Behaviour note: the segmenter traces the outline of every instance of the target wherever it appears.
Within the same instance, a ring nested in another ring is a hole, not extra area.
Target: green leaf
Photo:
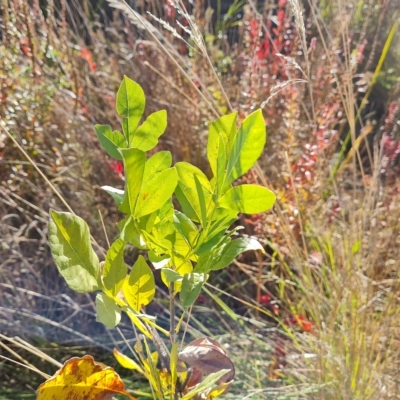
[[[143,256],[139,255],[138,259],[133,266],[128,279],[124,283],[122,289],[127,302],[132,309],[139,312],[142,307],[150,303],[155,294],[155,283],[153,274],[146,262]]]
[[[140,191],[140,193],[136,209],[135,216],[138,218],[158,210],[163,206],[172,195],[175,190],[178,180],[177,174],[175,168],[169,168],[155,176],[155,178],[144,184]]]
[[[199,195],[196,185],[195,176],[202,187],[202,189],[207,216],[210,211],[213,203],[212,200],[212,191],[210,183],[202,171],[196,167],[186,162],[180,162],[175,165],[178,175],[178,184],[175,193],[184,213],[192,220],[198,222],[202,221],[202,214]]]
[[[122,160],[121,153],[117,150],[120,148],[126,148],[127,146],[126,140],[124,136],[118,131],[113,132],[110,126],[106,125],[95,125],[95,131],[98,138],[102,146],[107,153],[112,157],[119,160]]]
[[[128,216],[117,224],[120,231],[120,237],[126,242],[131,244],[136,247],[140,249],[145,249],[147,248],[146,244],[138,230],[135,225],[134,220],[131,216]]]
[[[205,197],[204,193],[203,188],[197,176],[198,175],[194,175],[194,179],[199,199],[200,210],[201,214],[201,225],[204,227],[208,226],[207,225],[207,209]]]
[[[108,186],[103,186],[100,188],[104,190],[113,197],[117,205],[118,206],[120,206],[122,204],[124,197],[124,191],[120,189],[118,189]]]
[[[163,275],[164,274],[166,282],[170,283],[173,282],[181,281],[183,278],[184,277],[175,271],[169,268],[163,268],[162,271]]]
[[[190,261],[184,257],[174,252],[172,259],[172,263],[171,263],[174,267],[174,271],[179,274],[182,279],[177,278],[174,284],[174,290],[176,293],[180,292],[184,275],[189,274],[193,271],[193,267]],[[161,276],[162,280],[167,287],[169,287],[169,283],[165,271],[164,273],[165,267],[161,271]]]
[[[223,231],[224,232],[220,232],[209,240],[201,245],[197,250],[196,253],[197,255],[201,255],[214,249],[219,243],[225,232]]]
[[[124,256],[125,244],[124,240],[120,238],[112,244],[110,248],[107,253],[104,266],[103,275],[103,283],[105,288],[114,296],[116,296],[122,287],[126,277],[127,273],[127,269],[126,265],[124,261]]]
[[[224,191],[228,188],[230,183],[244,174],[253,166],[262,153],[266,140],[266,129],[264,119],[261,110],[257,110],[245,119],[237,133],[228,143],[228,150],[229,156],[225,180]]]
[[[228,140],[236,135],[236,127],[237,111],[228,115],[222,117],[218,119],[210,125],[210,127],[207,145],[207,154],[210,165],[214,176],[217,176],[218,168],[218,158],[220,151],[221,146],[226,154],[226,147]]]
[[[213,174],[215,178],[216,192],[216,198],[218,198],[222,190],[225,178],[225,173],[227,164],[228,150],[228,142],[234,138],[237,132],[236,127],[237,112],[218,118],[210,127],[207,146],[207,154]]]
[[[223,369],[219,371],[214,373],[209,374],[208,376],[204,378],[202,382],[194,387],[191,391],[182,397],[181,400],[189,400],[196,396],[198,394],[206,391],[212,387],[215,384],[225,375],[230,372],[232,372],[228,369]]]
[[[195,224],[184,214],[178,211],[176,211],[174,215],[174,225],[189,246],[190,247],[194,247],[196,241],[198,236],[198,230]]]
[[[135,132],[131,146],[139,149],[143,151],[148,151],[155,147],[158,142],[158,138],[165,132],[167,125],[167,114],[166,110],[160,110],[148,116],[146,120]]]
[[[165,255],[159,256],[153,251],[149,251],[148,254],[149,259],[153,265],[153,267],[157,270],[165,267],[169,265],[171,261],[171,259],[169,255]]]
[[[236,211],[244,213],[253,214],[263,212],[271,208],[274,204],[276,197],[274,193],[265,187],[253,184],[246,184],[234,187],[228,190],[225,194],[219,201],[219,206]]]
[[[129,145],[130,146],[138,124],[143,114],[145,107],[145,96],[142,88],[137,83],[125,76],[124,77],[117,94],[117,101],[116,108],[119,115],[123,117],[122,126]]]
[[[143,178],[143,183],[147,182],[154,178],[157,174],[171,167],[172,161],[172,154],[168,151],[160,151],[152,156],[146,161],[144,173]]]
[[[132,149],[121,149],[120,152],[123,158],[125,175],[125,188],[124,199],[119,208],[119,210],[126,214],[130,214],[135,217],[135,211],[138,198],[142,184],[143,175],[145,166],[146,157],[145,153],[137,149],[130,148]]]
[[[96,309],[97,313],[96,317],[96,321],[104,324],[107,328],[112,328],[116,327],[119,323],[121,319],[121,310],[117,304],[111,299],[103,293],[98,293],[96,297]]]
[[[232,263],[236,257],[244,252],[251,250],[260,250],[264,253],[264,250],[260,243],[256,240],[251,238],[239,238],[230,242],[224,247],[217,260],[211,264],[211,270],[218,270],[224,268]]]
[[[237,211],[221,208],[217,208],[213,215],[215,219],[212,223],[205,239],[207,241],[214,237],[216,235],[228,229],[237,219]]]
[[[69,287],[73,290],[82,293],[87,293],[99,289],[100,275],[99,260],[91,245],[89,227],[83,219],[70,213],[58,212],[50,209],[49,235],[49,239],[52,255],[59,271],[66,281]]]
[[[185,274],[183,279],[182,284],[180,295],[180,299],[183,307],[187,309],[194,304],[198,297],[201,291],[202,287],[206,281],[207,277],[205,274],[199,273],[193,273],[189,274]]]

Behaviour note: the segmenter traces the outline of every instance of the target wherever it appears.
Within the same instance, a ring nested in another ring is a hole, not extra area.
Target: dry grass
[[[76,212],[88,221],[100,246],[106,246],[98,212],[103,216],[110,237],[115,233],[116,210],[99,189],[100,184],[120,184],[93,136],[93,123],[115,123],[114,103],[116,86],[124,72],[143,86],[149,102],[147,112],[166,107],[170,126],[159,147],[171,150],[176,161],[185,159],[207,170],[204,153],[208,122],[234,108],[241,118],[262,104],[269,133],[268,146],[259,166],[244,179],[261,181],[276,191],[279,200],[272,214],[242,218],[248,234],[257,234],[269,250],[266,259],[244,259],[216,278],[203,306],[197,306],[191,322],[193,336],[205,329],[229,343],[239,374],[232,398],[390,399],[398,397],[399,348],[398,334],[400,322],[398,294],[400,198],[396,159],[381,142],[382,133],[388,132],[388,104],[399,100],[398,32],[391,43],[387,42],[395,22],[396,2],[335,2],[290,0],[287,5],[266,1],[262,9],[250,0],[239,13],[220,23],[221,33],[215,31],[212,17],[199,0],[189,9],[179,0],[168,10],[158,1],[138,4],[139,14],[134,15],[121,0],[108,1],[123,8],[105,20],[105,27],[91,15],[89,1],[83,9],[77,2],[63,2],[59,11],[49,1],[48,18],[43,17],[36,1],[31,8],[16,0],[2,14],[8,25],[7,37],[0,45],[0,115],[11,132]],[[96,325],[91,298],[72,295],[57,276],[47,248],[46,225],[48,207],[62,207],[48,186],[0,132],[0,208],[2,249],[0,253],[0,329],[10,335],[34,335],[45,340],[123,347],[123,338]],[[259,304],[262,295],[269,294],[272,302],[263,307]],[[348,137],[344,157],[337,162],[341,145]],[[129,327],[122,326],[122,334],[130,338]],[[167,316],[160,298],[157,310]],[[16,352],[15,343],[0,340]],[[384,60],[384,72],[378,75],[377,68]],[[25,348],[21,354],[34,365]],[[181,16],[178,25],[170,10]],[[398,133],[394,122],[393,140]]]

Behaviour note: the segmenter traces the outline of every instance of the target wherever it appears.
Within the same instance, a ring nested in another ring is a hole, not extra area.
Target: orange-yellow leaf
[[[39,387],[37,394],[37,400],[110,400],[114,395],[119,394],[123,395],[132,400],[137,400],[125,392],[125,385],[117,373],[110,367],[105,366],[104,364],[95,362],[92,356],[87,355],[82,358],[72,358],[64,363],[63,367]]]

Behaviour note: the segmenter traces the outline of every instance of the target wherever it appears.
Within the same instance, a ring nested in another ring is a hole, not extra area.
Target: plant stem
[[[174,283],[170,283],[169,287],[170,301],[170,338],[172,346],[174,344],[176,340],[175,325],[175,301],[174,296],[175,298],[174,291]]]
[[[170,305],[170,338],[172,347],[174,345],[176,341],[175,322],[175,299],[174,288],[174,284],[172,281],[169,285]],[[175,389],[173,393],[171,393],[171,397],[175,400],[179,400],[178,393],[175,386]]]

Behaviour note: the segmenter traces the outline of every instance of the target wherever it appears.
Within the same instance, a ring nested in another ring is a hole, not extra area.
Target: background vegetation
[[[190,335],[209,334],[225,343],[238,371],[236,382],[227,398],[398,399],[399,346],[400,142],[400,110],[398,0],[332,0],[281,0],[220,2],[152,0],[131,2],[137,14],[127,13],[121,1],[2,0],[0,7],[0,116],[4,129],[0,127],[0,398],[32,398],[43,376],[14,362],[51,375],[59,363],[72,356],[90,352],[114,366],[116,362],[109,357],[114,346],[123,351],[133,336],[128,323],[119,330],[106,330],[96,322],[92,297],[71,295],[53,265],[47,242],[48,208],[66,208],[8,135],[6,129],[72,207],[88,223],[99,245],[108,248],[103,226],[111,239],[116,232],[117,210],[100,185],[123,187],[122,168],[101,151],[93,130],[94,123],[117,125],[114,95],[124,73],[142,85],[148,100],[148,112],[166,107],[168,113],[168,130],[157,150],[170,149],[175,161],[189,161],[206,171],[205,146],[209,122],[233,109],[242,118],[261,106],[268,131],[267,147],[258,166],[242,180],[263,183],[277,193],[278,200],[273,213],[245,216],[240,223],[266,246],[267,256],[248,256],[215,276],[194,308]],[[169,314],[161,294],[155,304],[160,320]],[[130,375],[131,389],[146,391],[145,385]],[[135,261],[135,248],[128,255]]]

